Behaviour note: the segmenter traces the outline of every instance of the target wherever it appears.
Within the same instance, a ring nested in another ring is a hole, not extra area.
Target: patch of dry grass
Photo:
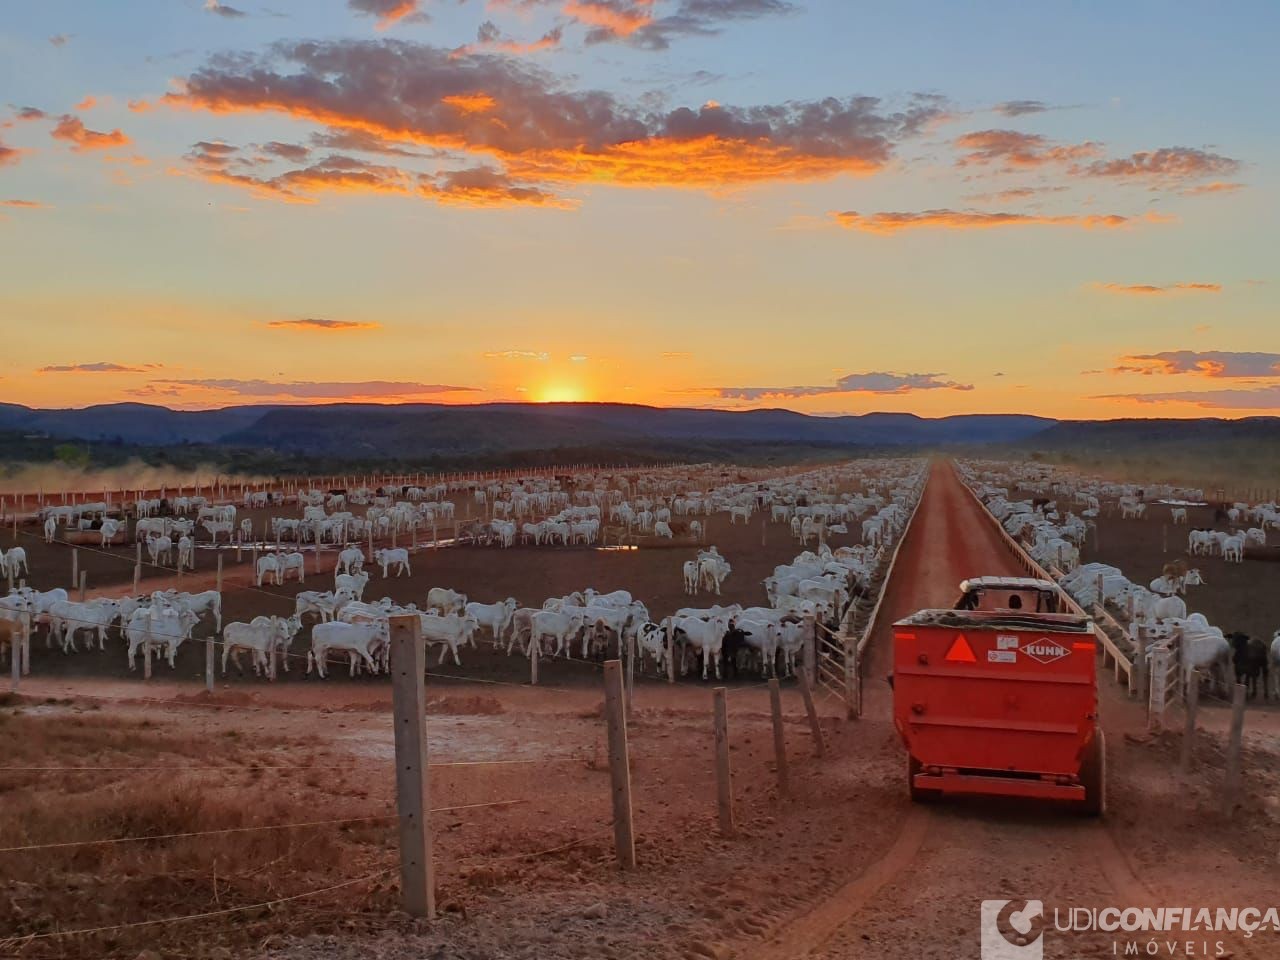
[[[5,895],[0,900],[0,952],[32,957],[135,956],[145,948],[167,957],[238,956],[273,933],[326,931],[381,922],[397,899],[387,891],[390,878],[289,905],[210,920],[75,937],[3,942],[4,938],[173,917],[262,902],[320,888],[394,865],[394,822],[263,830],[195,837],[0,852]],[[198,735],[172,727],[164,716],[155,720],[114,718],[104,711],[76,712],[63,706],[14,707],[0,706],[0,739],[7,747],[0,768],[0,848],[225,830],[261,825],[378,816],[391,812],[386,801],[354,797],[338,769],[329,774],[309,742],[275,742],[265,750],[245,736]],[[136,769],[56,771],[11,769],[24,766],[123,767]],[[292,771],[271,768],[302,763],[309,769]]]

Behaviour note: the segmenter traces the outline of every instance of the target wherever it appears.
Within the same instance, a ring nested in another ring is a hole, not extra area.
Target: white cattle
[[[194,541],[188,536],[181,536],[177,543],[177,566],[179,570],[188,569],[194,569]]]
[[[173,542],[171,538],[167,536],[150,537],[146,543],[148,553],[153,564],[162,564],[172,562]]]
[[[654,536],[659,537],[664,537],[668,539],[673,539],[673,532],[669,524],[664,521],[656,521],[653,530]]]
[[[762,676],[767,676],[776,670],[775,665],[778,640],[778,629],[776,623],[766,620],[738,617],[732,623],[726,633],[726,638],[736,633],[742,645],[755,651],[760,655]],[[738,666],[735,662],[733,666],[735,674]]]
[[[556,646],[551,655],[563,654],[571,659],[572,655],[571,644],[573,639],[583,627],[586,611],[581,608],[569,608],[563,611],[542,610],[535,613],[531,619],[530,651],[533,644],[538,644],[540,649],[542,637],[553,637],[556,641]]]
[[[17,577],[23,574],[29,575],[29,569],[25,548],[14,546],[7,553],[0,549],[0,576],[10,575]]]
[[[753,510],[752,506],[731,506],[729,512],[731,525],[735,525],[740,517],[743,524],[748,524]]]
[[[1185,601],[1180,596],[1162,596],[1155,600],[1149,607],[1148,612],[1149,619],[1159,621],[1173,618],[1182,619],[1187,618],[1187,609]]]
[[[223,640],[222,673],[226,674],[229,659],[234,661],[238,671],[242,672],[238,656],[241,651],[249,651],[256,677],[264,674],[271,679],[275,677],[275,665],[274,652],[284,619],[276,616],[259,616],[249,623],[239,622],[228,623],[222,632]]]
[[[97,599],[83,603],[65,600],[54,603],[49,610],[49,636],[51,641],[55,635],[59,638],[63,654],[76,650],[75,633],[79,630],[96,631],[100,650],[105,650],[105,640],[109,627],[119,614],[118,601],[106,599]],[[87,643],[91,648],[91,638]]]
[[[708,667],[714,661],[716,678],[720,679],[722,675],[720,660],[723,638],[727,628],[727,621],[719,617],[706,621],[692,618],[668,617],[663,624],[673,650],[676,641],[683,637],[686,652],[691,648],[702,654],[703,660],[702,680],[708,679]],[[687,666],[682,658],[682,676],[687,670]]]
[[[150,607],[135,610],[125,627],[125,634],[128,641],[127,657],[130,669],[135,669],[134,661],[139,647],[144,646],[149,650],[153,645],[158,646],[166,653],[170,667],[174,669],[176,651],[183,640],[187,638],[197,619],[194,613],[163,604],[154,604]]]
[[[493,638],[493,644],[496,649],[514,614],[518,607],[517,601],[512,597],[503,601],[489,604],[473,602],[465,604],[465,614],[476,621],[480,626],[490,628]]]
[[[340,551],[335,571],[335,575],[343,573],[361,573],[365,560],[363,552],[359,547],[349,547]]]
[[[52,514],[45,519],[43,526],[45,541],[47,543],[52,543],[56,540],[57,524],[57,518]]]
[[[468,602],[466,594],[455,591],[449,588],[432,587],[428,592],[426,605],[428,609],[438,611],[443,614],[463,612]]]
[[[1217,541],[1213,531],[1193,529],[1188,533],[1188,550],[1191,555],[1211,554],[1215,549]]]
[[[459,646],[468,643],[474,647],[474,634],[479,625],[477,619],[469,615],[460,616],[453,614],[442,616],[426,613],[419,613],[422,634],[428,645],[435,643],[442,645],[438,663],[442,663],[447,653],[452,653],[456,665],[461,665],[458,650]]]
[[[805,644],[810,638],[812,627],[806,623],[791,621],[785,621],[779,624],[779,634],[778,645],[783,653],[783,662],[784,675],[794,675],[797,654],[802,653]]]
[[[375,551],[374,558],[375,562],[381,566],[383,578],[388,578],[388,569],[392,567],[398,568],[397,576],[411,575],[408,550],[404,548],[386,548]]]
[[[153,602],[168,603],[189,611],[199,617],[206,613],[212,613],[215,618],[216,629],[221,630],[221,609],[222,595],[216,590],[207,590],[195,594],[170,590],[153,592],[152,596]]]
[[[300,619],[310,612],[319,615],[321,622],[328,622],[336,617],[338,609],[345,601],[350,599],[350,595],[341,592],[323,591],[301,591],[295,597],[295,615]]]
[[[713,589],[716,594],[720,595],[723,582],[731,572],[731,566],[723,557],[715,556],[703,556],[699,562],[699,580],[709,590]]]
[[[119,531],[121,526],[121,522],[113,519],[105,519],[100,528],[101,540],[100,544],[101,548],[107,548]]]
[[[1176,525],[1179,524],[1186,524],[1189,522],[1187,509],[1184,507],[1171,507],[1171,522]]]
[[[212,542],[216,544],[220,535],[225,534],[229,543],[234,527],[233,523],[229,521],[206,521],[201,524],[210,534]]]
[[[696,595],[698,588],[700,579],[698,562],[693,560],[684,562],[683,566],[684,588],[686,594]]]
[[[279,556],[279,568],[277,584],[287,580],[290,573],[295,572],[299,583],[305,582],[305,555],[299,552],[291,552]]]
[[[356,574],[336,574],[335,579],[335,592],[344,593],[357,600],[362,600],[364,590],[369,580],[369,574],[366,570]]]
[[[588,587],[581,595],[584,606],[601,605],[621,608],[630,606],[633,602],[632,594],[628,591],[621,589],[602,594]]]
[[[1246,539],[1243,534],[1234,534],[1222,540],[1221,545],[1222,556],[1225,561],[1239,563],[1243,562]]]
[[[320,678],[324,678],[327,655],[334,651],[343,651],[348,654],[350,665],[350,675],[355,676],[357,662],[362,661],[372,673],[378,673],[378,665],[372,654],[389,642],[389,628],[385,620],[368,623],[347,623],[335,621],[316,625],[312,631],[312,643],[307,655],[307,675],[314,669]]]
[[[256,585],[260,588],[269,576],[277,586],[280,582],[280,560],[276,554],[267,554],[258,558],[256,568]]]

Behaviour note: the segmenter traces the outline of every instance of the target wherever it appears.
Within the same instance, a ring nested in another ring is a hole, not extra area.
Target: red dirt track
[[[1098,680],[1111,779],[1109,815],[1099,823],[1050,805],[980,800],[913,805],[907,797],[905,755],[893,726],[888,684],[893,621],[924,607],[949,606],[965,576],[1022,573],[990,520],[947,462],[936,462],[911,528],[902,543],[867,656],[863,719],[845,723],[842,705],[829,698],[820,704],[829,747],[825,758],[814,758],[797,691],[783,690],[792,795],[782,798],[774,787],[767,694],[754,686],[729,691],[737,837],[716,835],[709,689],[693,685],[639,684],[630,728],[640,865],[632,874],[617,872],[608,842],[607,781],[598,764],[502,768],[500,781],[481,771],[453,770],[457,786],[441,777],[438,802],[547,794],[546,804],[460,816],[437,836],[445,917],[422,930],[274,939],[261,955],[288,960],[406,960],[424,957],[632,958],[783,960],[799,957],[890,960],[968,960],[979,957],[979,902],[986,898],[1044,900],[1047,959],[1113,956],[1113,940],[1147,942],[1145,935],[1063,933],[1053,929],[1054,908],[1165,905],[1267,907],[1280,903],[1280,823],[1270,802],[1278,783],[1274,742],[1248,741],[1241,808],[1225,819],[1216,804],[1223,763],[1221,735],[1202,734],[1193,775],[1178,774],[1178,736],[1142,737],[1146,716],[1104,673]],[[601,755],[600,691],[586,682],[573,688],[477,687],[487,709],[433,708],[428,724],[434,758],[465,759],[484,747],[502,756]],[[350,750],[342,766],[388,792],[390,730],[383,703],[357,710],[357,684],[343,688],[332,712],[309,709],[298,684],[279,688],[281,700],[298,697],[297,710],[198,710],[200,729],[219,724],[276,732],[322,730],[335,750]],[[1279,935],[1207,935],[1207,948],[1159,956],[1214,956],[1216,939],[1234,959],[1280,957]],[[142,685],[32,675],[31,692],[66,694],[78,686],[113,697]],[[474,853],[553,848],[582,841],[567,853],[467,867]],[[254,705],[271,706],[272,689],[260,684],[251,690]],[[168,705],[153,708],[175,724],[185,715]],[[172,684],[148,691],[171,697]]]

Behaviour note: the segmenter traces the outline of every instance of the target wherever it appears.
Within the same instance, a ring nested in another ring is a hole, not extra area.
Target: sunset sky
[[[1024,412],[1063,417],[1280,415],[1280,126],[1278,122],[1280,4],[857,2],[853,0],[153,0],[149,0],[6,2],[0,39],[0,401],[52,407],[130,400],[184,407],[353,399],[386,401],[601,400],[738,409],[777,406],[823,414],[892,410],[919,413]]]

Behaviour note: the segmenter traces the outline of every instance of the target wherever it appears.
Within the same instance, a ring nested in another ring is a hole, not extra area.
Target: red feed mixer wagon
[[[949,794],[974,794],[1067,801],[1088,815],[1101,815],[1105,808],[1105,747],[1098,721],[1094,632],[1089,619],[1061,611],[1059,587],[1049,581],[1017,577],[979,577],[964,581],[954,609],[923,610],[894,624],[894,720],[908,752],[908,778],[912,800],[926,800]]]

